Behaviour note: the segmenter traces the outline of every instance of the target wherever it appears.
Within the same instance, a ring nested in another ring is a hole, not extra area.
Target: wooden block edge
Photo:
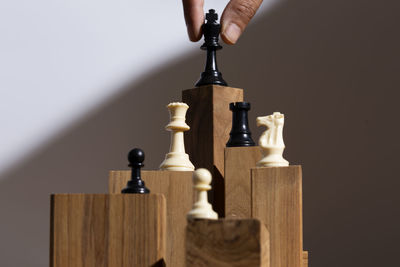
[[[200,90],[216,88],[219,89],[224,89],[226,88],[239,90],[244,91],[244,89],[242,88],[233,87],[229,86],[223,86],[211,84],[209,85],[205,85],[198,87],[189,88],[185,89],[182,90],[182,93],[187,93],[192,90]]]

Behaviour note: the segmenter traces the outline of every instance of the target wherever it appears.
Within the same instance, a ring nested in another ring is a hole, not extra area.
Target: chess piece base
[[[232,136],[230,138],[226,145],[228,147],[242,147],[255,146],[255,143],[248,134],[240,134],[242,135]]]
[[[194,165],[190,162],[188,154],[184,153],[175,152],[171,152],[167,154],[165,159],[160,166],[161,171],[162,170],[177,171],[193,171],[194,169]]]
[[[196,203],[193,205],[193,209],[187,214],[187,219],[213,219],[217,220],[218,218],[218,214],[214,211],[213,210],[211,204],[207,203]]]
[[[259,161],[257,163],[257,167],[278,167],[289,166],[289,162],[285,159],[283,158],[282,154],[284,150],[284,147],[281,147],[277,148],[262,148],[264,157]]]
[[[204,71],[206,72],[202,72],[200,78],[195,85],[197,87],[206,85],[210,85],[215,84],[213,85],[227,86],[227,83],[223,80],[222,75],[220,72],[216,71]]]
[[[121,193],[126,194],[126,193],[131,194],[146,194],[150,193],[150,191],[149,189],[145,187],[144,182],[138,184],[138,181],[131,180],[127,182],[127,187],[121,190]]]

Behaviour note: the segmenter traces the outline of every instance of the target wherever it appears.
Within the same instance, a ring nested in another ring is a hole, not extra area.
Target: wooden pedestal
[[[233,266],[260,267],[308,267],[308,252],[303,252],[302,229],[302,177],[300,166],[269,168],[254,168],[261,157],[260,147],[243,147],[225,148],[231,128],[232,113],[229,109],[229,103],[243,101],[243,89],[211,85],[182,91],[182,100],[190,106],[186,116],[186,123],[192,128],[184,134],[186,151],[196,168],[206,168],[213,174],[213,184],[209,199],[220,216],[228,219],[212,220],[195,220],[188,223],[186,217],[194,202],[192,172],[160,171],[142,171],[142,177],[152,194],[144,195],[120,194],[130,178],[132,171],[110,171],[109,186],[110,195],[91,195],[77,194],[53,195],[51,199],[51,267],[72,266],[76,267],[155,266],[167,265],[172,267],[197,266],[229,267]],[[185,232],[186,236],[186,257],[185,254]]]
[[[270,233],[271,237],[271,258],[272,262],[271,266],[277,267],[284,266],[300,266],[291,264],[293,261],[298,262],[303,260],[303,267],[308,266],[308,252],[302,252],[303,247],[302,238],[302,179],[300,166],[261,168],[255,168],[256,164],[262,157],[261,151],[259,147],[234,147],[225,149],[225,184],[226,188],[225,201],[225,206],[226,218],[258,218],[265,222]],[[286,253],[292,255],[287,258]]]
[[[161,266],[165,255],[166,213],[166,205],[164,196],[156,194],[137,195],[127,194],[113,194],[109,195],[103,194],[57,194],[51,196],[51,228],[50,267],[95,267],[118,266],[139,266],[143,267],[154,266]]]
[[[256,168],[251,169],[252,211],[252,217],[260,219],[265,223],[270,233],[271,247],[271,266],[278,267],[301,267],[303,260],[302,211],[302,183],[301,166],[290,166],[288,167],[278,167]]]
[[[269,250],[269,234],[264,224],[260,221],[256,219],[230,220],[221,219],[219,220],[197,220],[189,222],[186,231],[186,266],[195,267],[233,267],[237,266],[256,267],[270,267]]]
[[[222,217],[224,216],[224,183],[223,179],[224,175],[224,149],[229,137],[232,121],[232,113],[229,109],[229,103],[243,101],[243,90],[241,89],[214,85],[208,85],[197,88],[184,90],[182,94],[182,101],[190,105],[186,117],[186,122],[192,128],[185,133],[185,149],[196,168],[206,168],[213,174],[213,189],[210,195],[210,199],[216,212]]]
[[[166,238],[167,242],[166,253],[165,257],[167,266],[181,267],[185,266],[185,251],[184,242],[185,228],[187,223],[186,214],[191,210],[194,200],[192,178],[193,172],[161,171],[142,171],[142,179],[145,181],[146,187],[150,189],[151,193],[163,194],[165,196],[167,205],[167,234]],[[125,187],[127,182],[130,179],[131,171],[111,171],[109,178],[109,189],[110,193],[119,193]]]
[[[251,218],[251,173],[250,169],[256,167],[256,163],[261,159],[261,152],[258,146],[252,147],[229,147],[225,148],[225,218]]]

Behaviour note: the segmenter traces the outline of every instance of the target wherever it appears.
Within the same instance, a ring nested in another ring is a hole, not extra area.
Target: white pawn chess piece
[[[213,210],[212,206],[208,201],[207,193],[211,188],[210,183],[211,185],[212,178],[211,174],[208,170],[203,168],[198,168],[193,174],[193,181],[194,185],[193,187],[197,193],[197,200],[194,204],[192,209],[187,215],[187,219],[191,220],[192,219],[218,219],[218,214]]]
[[[283,158],[283,152],[285,148],[283,137],[284,115],[278,112],[274,112],[272,115],[260,117],[257,117],[257,126],[264,126],[268,129],[260,136],[259,141],[259,145],[261,148],[263,155],[263,157],[257,164],[258,167],[269,167],[288,166],[289,162]]]
[[[170,152],[166,155],[165,160],[161,163],[160,168],[161,170],[182,171],[194,171],[194,165],[190,162],[188,154],[185,153],[184,140],[184,131],[191,129],[185,122],[185,117],[187,110],[189,107],[186,103],[174,102],[167,105],[170,113],[170,123],[166,126],[166,130],[171,131],[171,135]]]

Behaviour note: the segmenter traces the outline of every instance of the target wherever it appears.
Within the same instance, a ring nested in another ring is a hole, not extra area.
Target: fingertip
[[[203,9],[204,1],[202,0],[184,0],[183,3],[185,19],[188,35],[190,41],[195,42],[199,41],[201,39],[202,35],[202,31],[201,27],[204,21],[204,14]]]
[[[197,42],[201,39],[202,35],[202,33],[201,28],[197,30],[192,27],[189,27],[188,25],[187,29],[189,40],[193,42]]]
[[[223,41],[228,44],[231,45],[235,44],[238,40],[242,33],[242,31],[240,27],[234,23],[230,22],[226,24],[222,27],[222,29],[221,36]]]

